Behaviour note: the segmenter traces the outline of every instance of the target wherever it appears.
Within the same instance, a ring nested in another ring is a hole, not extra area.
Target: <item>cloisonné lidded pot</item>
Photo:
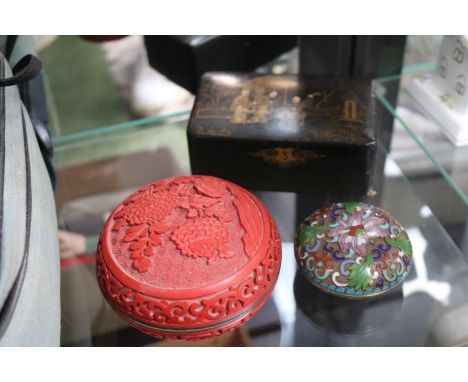
[[[231,331],[249,319],[264,305],[271,293],[278,277],[281,261],[281,242],[276,225],[268,211],[256,197],[241,187],[221,179],[205,176],[186,176],[169,178],[150,184],[131,195],[113,211],[102,230],[97,253],[97,276],[100,287],[109,304],[134,327],[150,335],[161,338],[186,339],[201,339]]]
[[[346,298],[361,298],[374,296],[382,294],[399,285],[408,275],[412,265],[412,247],[407,233],[397,220],[388,212],[372,205],[358,202],[336,203],[317,211],[305,219],[297,231],[295,239],[295,254],[298,265],[311,283],[326,292]]]

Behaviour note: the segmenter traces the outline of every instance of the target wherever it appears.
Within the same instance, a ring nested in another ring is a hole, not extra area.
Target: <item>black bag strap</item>
[[[0,86],[2,87],[16,85],[29,81],[37,76],[41,72],[42,68],[42,62],[36,57],[34,55],[28,54],[21,59],[13,68],[13,76],[6,78],[0,78]]]
[[[6,37],[5,54],[6,59],[8,60],[10,59],[14,49],[18,36],[16,35],[10,35]]]

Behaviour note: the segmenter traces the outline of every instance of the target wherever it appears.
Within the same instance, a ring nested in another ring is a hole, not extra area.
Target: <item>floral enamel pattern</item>
[[[298,229],[295,241],[295,251],[297,262],[311,283],[328,292],[350,298],[366,297],[380,294],[398,285],[407,277],[412,265],[412,247],[407,233],[391,214],[380,208],[368,204],[356,202],[336,203],[327,208],[320,209],[308,217]]]
[[[219,258],[232,258],[236,252],[230,247],[231,237],[230,223],[235,219],[239,219],[241,226],[246,222],[256,218],[243,211],[239,212],[239,207],[229,188],[228,183],[216,178],[208,177],[178,177],[154,183],[131,195],[114,214],[112,231],[117,232],[123,229],[125,233],[122,240],[128,247],[132,261],[132,267],[142,273],[147,272],[151,265],[151,257],[156,254],[155,248],[163,245],[163,236],[174,244],[181,255],[193,258],[206,258],[207,264]],[[246,245],[246,254],[250,257],[252,252],[249,245],[251,240],[250,233],[246,232],[243,239]],[[179,217],[174,219],[174,213]]]

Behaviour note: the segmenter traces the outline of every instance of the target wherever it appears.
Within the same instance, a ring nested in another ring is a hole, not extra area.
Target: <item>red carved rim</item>
[[[198,340],[230,332],[243,324],[250,319],[265,305],[273,291],[274,282],[263,296],[247,310],[227,318],[226,320],[204,326],[198,326],[194,325],[189,328],[169,328],[161,326],[160,327],[152,325],[143,321],[139,321],[129,316],[128,312],[123,311],[120,307],[116,305],[106,297],[107,302],[114,308],[118,314],[132,326],[142,331],[147,334],[160,338],[166,338],[190,340]]]
[[[209,177],[199,177],[203,179],[215,179],[224,183],[235,195],[239,203],[238,208],[255,209],[261,217],[261,222],[253,220],[245,230],[247,234],[251,228],[257,234],[261,231],[261,237],[259,241],[252,240],[252,235],[242,242],[251,251],[247,264],[227,278],[202,288],[173,290],[158,288],[131,277],[125,271],[110,252],[112,226],[115,222],[115,216],[121,216],[122,204],[111,215],[105,225],[98,248],[97,265],[97,274],[100,287],[111,305],[124,315],[128,315],[131,319],[145,324],[155,329],[159,328],[176,331],[192,330],[187,336],[195,337],[193,330],[199,328],[202,331],[219,330],[224,323],[232,327],[232,321],[242,321],[244,317],[259,309],[265,302],[265,297],[270,295],[278,277],[281,261],[281,243],[276,225],[265,207],[250,193],[232,183]],[[198,177],[183,177],[165,179],[165,185],[180,178],[184,182]],[[259,222],[263,228],[259,230]]]
[[[277,230],[273,226],[272,243],[267,254],[247,278],[238,283],[203,298],[172,300],[162,299],[147,295],[123,285],[110,271],[103,260],[99,250],[97,258],[97,276],[100,287],[110,304],[122,315],[131,316],[134,320],[147,324],[155,329],[162,328],[183,331],[188,328],[192,329],[211,330],[219,329],[223,323],[229,321],[234,317],[241,319],[245,315],[256,311],[266,302],[266,298],[270,295],[278,278],[281,262],[281,244]]]
[[[198,330],[189,332],[183,332],[175,330],[161,330],[156,327],[147,327],[135,320],[129,318],[127,314],[111,304],[120,316],[135,328],[147,334],[161,339],[165,338],[168,339],[196,341],[231,332],[245,323],[253,317],[265,304],[268,300],[273,290],[273,285],[260,301],[253,308],[250,312],[245,312],[242,314],[237,316],[233,319],[210,328],[198,328]]]

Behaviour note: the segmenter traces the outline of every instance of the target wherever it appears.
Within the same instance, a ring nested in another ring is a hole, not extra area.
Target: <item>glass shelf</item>
[[[278,346],[323,346],[327,345],[382,346],[457,345],[466,343],[468,328],[464,323],[468,306],[468,264],[463,253],[425,203],[423,203],[391,155],[379,146],[377,162],[382,164],[383,175],[374,187],[376,194],[362,199],[385,208],[395,215],[407,229],[413,244],[414,268],[401,290],[390,296],[358,303],[340,300],[322,293],[307,283],[297,270],[293,250],[293,239],[295,228],[304,217],[330,200],[331,196],[318,196],[291,193],[255,192],[269,209],[279,226],[283,243],[283,261],[281,273],[272,297],[263,309],[245,325],[233,333],[211,340],[199,341],[195,345]],[[111,130],[62,143],[58,146],[57,160],[63,164],[59,168],[57,199],[60,228],[87,236],[89,252],[71,259],[62,260],[62,345],[82,345],[109,346],[114,345],[137,346],[184,346],[192,343],[156,340],[133,329],[116,314],[105,301],[96,282],[93,250],[99,233],[105,220],[114,207],[130,193],[149,182],[165,177],[190,173],[185,131],[187,119],[180,116],[178,121],[167,121],[115,131]]]
[[[407,92],[407,88],[413,79],[435,70],[435,63],[426,63],[406,68],[402,76],[384,78],[377,80],[376,96],[393,116],[397,122],[395,126],[398,135],[402,127],[414,141],[403,142],[397,138],[392,149],[401,163],[405,162],[404,166],[407,171],[424,171],[421,167],[421,158],[425,156],[463,202],[468,206],[468,146],[457,147],[446,137],[441,128],[428,114]],[[400,83],[400,91],[396,107],[392,106],[385,96],[387,87],[391,86],[396,82]]]

